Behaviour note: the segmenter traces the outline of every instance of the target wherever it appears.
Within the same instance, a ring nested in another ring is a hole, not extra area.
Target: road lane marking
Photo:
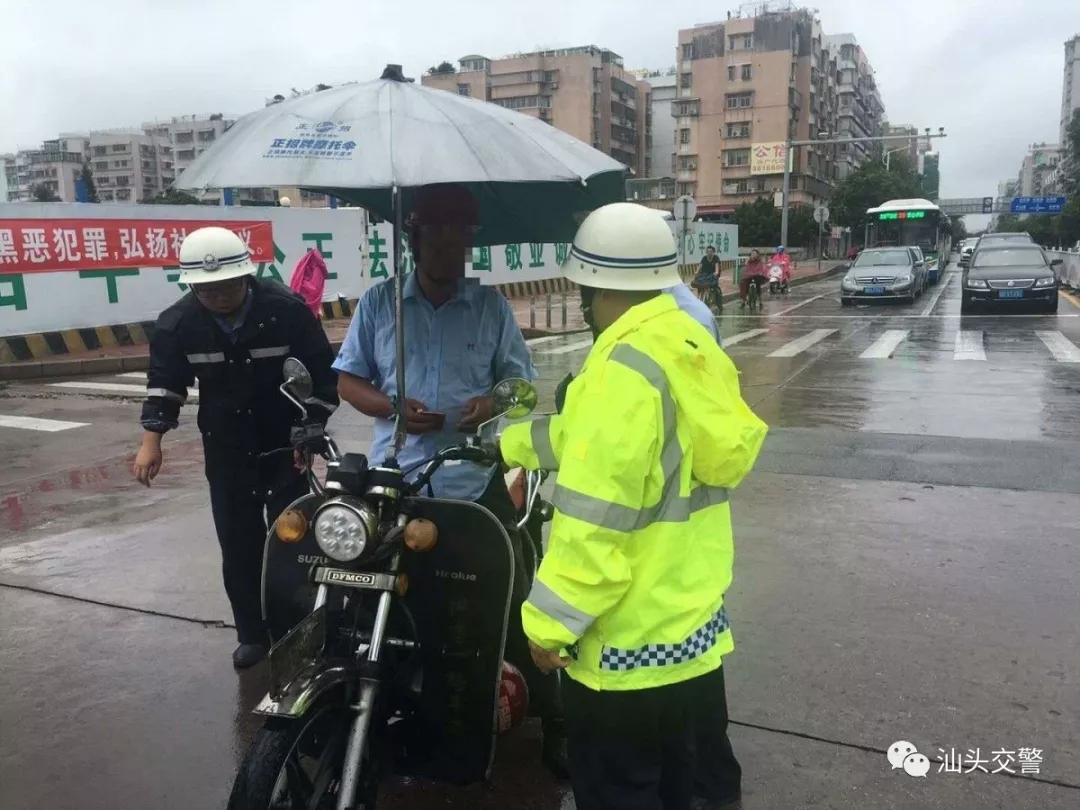
[[[938,287],[932,295],[926,307],[922,310],[921,315],[925,317],[930,315],[941,297],[951,282],[955,273],[944,273],[938,283]]]
[[[533,346],[556,341],[568,336],[568,335],[559,334],[557,335],[550,335],[532,338],[526,340],[526,345]]]
[[[983,342],[983,331],[959,331],[956,336],[953,360],[966,360],[985,361],[986,357]]]
[[[594,342],[592,338],[573,343],[566,346],[535,352],[538,355],[559,355],[566,354],[581,350],[592,346]]]
[[[1069,363],[1080,363],[1080,349],[1059,331],[1036,331],[1036,334],[1058,362]]]
[[[125,384],[85,381],[71,381],[69,382],[52,383],[46,384],[51,387],[73,390],[80,390],[119,394],[134,396],[145,397],[146,393],[145,386]],[[199,395],[197,391],[190,391],[188,399],[198,399]]]
[[[17,416],[0,415],[0,427],[5,427],[43,432],[57,432],[90,425],[85,423]]]
[[[786,314],[817,300],[829,295],[833,295],[835,293],[823,293],[807,299],[799,303],[778,312],[770,314],[769,317],[778,317]]]
[[[799,354],[815,344],[836,333],[839,329],[819,329],[813,331],[802,337],[790,342],[784,346],[768,355],[768,357],[793,357]]]
[[[742,342],[764,334],[768,333],[769,329],[756,329],[736,334],[730,337],[723,337],[722,341],[724,349]]]
[[[887,330],[868,348],[859,357],[863,359],[883,359],[890,358],[893,353],[909,334],[911,330]]]

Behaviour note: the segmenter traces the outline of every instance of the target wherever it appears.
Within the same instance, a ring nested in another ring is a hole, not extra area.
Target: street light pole
[[[904,140],[910,141],[913,136],[909,134],[895,135],[815,139],[796,141],[789,138],[785,143],[785,157],[782,198],[781,245],[787,248],[789,219],[789,203],[791,175],[793,164],[793,148],[798,146],[839,144]],[[939,134],[930,134],[928,129],[925,135],[915,137],[930,139],[935,138],[945,138],[946,134],[943,128],[939,128]]]

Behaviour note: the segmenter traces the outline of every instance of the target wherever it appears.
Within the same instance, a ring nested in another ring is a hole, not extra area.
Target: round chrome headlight
[[[342,505],[332,505],[321,509],[315,518],[314,533],[316,541],[321,550],[333,560],[341,562],[351,562],[362,555],[369,541],[369,527],[364,515],[353,507]]]

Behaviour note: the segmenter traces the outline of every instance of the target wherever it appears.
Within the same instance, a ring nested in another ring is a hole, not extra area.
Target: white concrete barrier
[[[1045,251],[1051,259],[1062,259],[1064,263],[1056,268],[1059,283],[1074,289],[1080,289],[1080,253],[1068,251]]]

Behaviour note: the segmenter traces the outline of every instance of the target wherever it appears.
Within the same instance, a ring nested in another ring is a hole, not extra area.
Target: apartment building
[[[1063,156],[1063,148],[1058,144],[1037,143],[1032,145],[1023,160],[1016,183],[1017,196],[1055,196],[1061,193],[1061,177],[1059,166]]]
[[[838,103],[836,132],[842,137],[849,135],[854,138],[879,136],[883,134],[882,126],[884,109],[872,67],[866,55],[853,34],[827,35],[825,42],[831,57],[835,60]],[[843,179],[872,155],[876,146],[868,141],[862,143],[842,144],[837,147],[837,179]]]
[[[677,56],[679,75],[678,94],[673,106],[677,131],[672,170],[678,194],[692,194],[697,200],[699,213],[728,214],[739,204],[782,189],[783,145],[787,139],[804,140],[836,130],[838,103],[837,73],[820,23],[811,11],[775,2],[746,5],[722,22],[703,24],[679,31]],[[828,197],[836,176],[835,146],[795,147],[792,152],[791,203],[811,204]]]
[[[1080,33],[1064,43],[1065,53],[1059,143],[1064,144],[1068,143],[1067,132],[1068,126],[1075,111],[1080,108]]]
[[[672,156],[675,152],[675,122],[672,105],[677,95],[678,73],[674,66],[664,71],[654,70],[640,70],[634,71],[639,80],[646,82],[651,86],[650,110],[652,119],[652,145],[648,152],[648,172],[645,177],[657,178],[670,177]]]
[[[152,200],[175,179],[172,148],[166,138],[136,129],[90,132],[89,161],[99,203],[136,203]]]
[[[159,121],[150,122],[142,124],[142,130],[148,134],[165,140],[173,150],[173,179],[183,171],[207,148],[219,138],[235,123],[235,119],[229,118],[220,113],[208,115],[197,115],[179,116]]]
[[[423,85],[491,102],[547,122],[610,155],[627,166],[635,176],[648,176],[651,170],[649,151],[652,145],[651,87],[626,69],[621,56],[607,49],[587,45],[578,47],[515,54],[495,60],[479,55],[463,56],[454,72],[430,73],[422,78]]]
[[[82,169],[90,148],[89,135],[65,135],[55,139],[44,141],[39,148],[19,150],[15,155],[5,156],[4,163],[5,184],[7,188],[6,201],[11,202],[33,201],[36,187],[44,188],[63,201],[75,201],[75,184]]]

